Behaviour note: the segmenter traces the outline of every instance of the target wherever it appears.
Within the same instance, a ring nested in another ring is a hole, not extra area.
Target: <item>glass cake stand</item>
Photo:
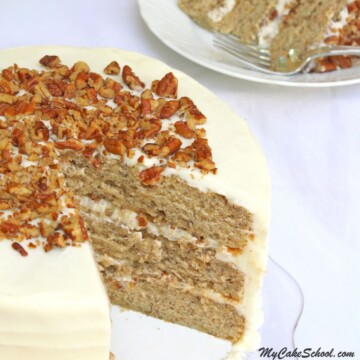
[[[116,355],[116,360],[225,360],[231,349],[231,343],[221,340],[200,332],[178,325],[172,324],[131,311],[122,310],[113,306],[112,311],[113,326],[111,351]],[[289,350],[294,349],[294,333],[302,312],[303,304],[302,292],[296,281],[282,268],[276,262],[270,258],[267,273],[264,280],[263,293],[263,301],[264,323],[260,330],[262,340],[261,347],[270,347],[277,351],[286,346]],[[246,359],[251,360],[260,359],[259,352],[248,353]]]

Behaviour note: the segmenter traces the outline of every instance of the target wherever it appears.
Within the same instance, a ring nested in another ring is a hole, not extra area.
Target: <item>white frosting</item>
[[[276,18],[272,20],[268,20],[260,29],[257,35],[258,41],[258,45],[265,48],[268,48],[271,42],[279,32],[280,25],[284,16],[285,16],[289,13],[291,8],[290,5],[294,0],[279,0],[277,3],[275,8],[278,14]]]
[[[240,345],[242,350],[253,350],[258,337],[256,332],[261,314],[257,301],[251,301],[258,293],[258,287],[266,265],[266,232],[269,218],[270,190],[268,173],[266,163],[260,148],[250,133],[246,123],[233,113],[228,106],[208,90],[181,72],[172,69],[162,63],[144,56],[115,49],[102,49],[51,47],[33,47],[2,50],[0,58],[0,69],[16,62],[21,67],[41,69],[38,60],[45,55],[59,55],[64,64],[70,65],[76,61],[83,60],[87,62],[93,71],[101,73],[105,66],[113,60],[118,61],[121,66],[129,64],[140,78],[150,87],[152,80],[162,78],[166,72],[172,71],[179,81],[178,96],[189,96],[207,117],[206,129],[208,141],[213,151],[213,158],[218,168],[217,175],[210,174],[203,176],[200,172],[182,168],[167,168],[164,175],[177,175],[190,185],[202,191],[212,191],[225,196],[231,202],[244,207],[254,214],[256,251],[252,250],[253,256],[248,258],[248,265],[253,275],[248,285],[249,292],[248,319],[245,340]],[[18,288],[20,293],[32,290],[33,296],[44,306],[36,308],[41,310],[35,313],[35,304],[30,296],[18,297],[23,303],[12,302],[24,310],[20,318],[14,312],[10,317],[8,300],[0,304],[0,318],[7,316],[7,322],[0,322],[3,333],[7,333],[6,337],[0,334],[0,358],[20,359],[21,346],[17,347],[12,343],[1,343],[5,339],[13,338],[10,333],[26,327],[23,332],[28,336],[26,359],[42,360],[50,351],[52,360],[61,359],[105,359],[106,339],[109,340],[108,306],[88,245],[84,245],[81,249],[69,248],[44,254],[40,248],[24,259],[6,243],[2,241],[0,251],[0,265],[7,264],[13,274],[19,273],[16,282],[5,281],[4,271],[0,275],[0,296],[9,299],[9,288]],[[59,340],[53,348],[46,348],[42,337],[34,337],[35,329],[31,331],[30,324],[35,322],[34,316],[43,316],[50,318],[49,324],[41,323],[45,333],[56,334],[79,328],[80,333],[72,339]],[[96,329],[99,342],[87,342],[84,328]],[[34,255],[45,267],[53,269],[53,273],[46,271],[40,274]],[[50,280],[60,281],[62,286],[48,286]],[[73,353],[69,350],[74,342],[75,338],[78,345]],[[80,303],[66,303],[68,299],[77,299]],[[18,337],[18,344],[24,344],[24,337]],[[90,352],[90,345],[100,345]],[[73,286],[72,282],[79,285],[84,280],[84,286]],[[40,348],[45,350],[37,354],[35,350]],[[10,257],[11,252],[11,267],[6,260]],[[84,267],[78,268],[78,262],[83,263]],[[52,305],[58,305],[60,312]],[[39,338],[43,347],[38,346]],[[24,276],[32,273],[36,276]],[[254,284],[252,291],[250,283]],[[79,317],[71,316],[76,313]],[[60,276],[54,277],[54,273]]]
[[[339,30],[343,28],[347,23],[350,16],[347,6],[343,6],[345,7],[340,11],[339,16],[339,18],[335,20],[331,20],[329,24],[328,28],[326,32],[325,39],[327,38],[335,35],[335,36],[339,34]],[[347,0],[347,5],[353,2],[355,0]],[[322,45],[326,45],[324,42]]]
[[[236,0],[224,0],[221,6],[215,8],[208,12],[207,16],[214,22],[220,22],[226,15],[232,11],[236,3]]]
[[[80,248],[70,247],[63,249],[56,249],[48,253],[44,252],[41,247],[30,251],[28,257],[21,257],[18,252],[14,251],[9,240],[2,240],[0,246],[0,359],[53,360],[108,360],[109,356],[110,319],[108,302],[105,290],[97,271],[93,258],[92,251],[88,243],[83,244]]]

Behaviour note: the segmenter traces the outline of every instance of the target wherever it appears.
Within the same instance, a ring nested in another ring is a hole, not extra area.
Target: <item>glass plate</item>
[[[312,87],[336,86],[360,83],[360,60],[352,68],[320,74],[300,74],[290,77],[286,77],[277,75],[265,74],[255,70],[247,68],[232,58],[214,48],[212,44],[212,36],[210,32],[203,29],[197,25],[184,13],[180,9],[177,5],[177,0],[138,0],[141,15],[151,31],[164,43],[172,49],[187,58],[201,65],[216,71],[235,77],[258,82],[289,86]]]
[[[178,325],[169,323],[131,311],[125,311],[113,306],[112,311],[113,326],[112,333],[112,352],[116,355],[116,359],[123,360],[218,360],[225,359],[231,348],[231,343],[221,340],[195,330]],[[263,297],[264,323],[260,331],[262,339],[261,347],[273,347],[275,351],[286,346],[289,350],[294,348],[293,339],[296,326],[301,315],[303,304],[302,293],[296,281],[283,269],[270,258],[267,273],[264,280]],[[247,360],[260,359],[259,352],[248,353]]]

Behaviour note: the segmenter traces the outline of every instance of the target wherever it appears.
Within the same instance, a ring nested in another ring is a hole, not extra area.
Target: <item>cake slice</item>
[[[20,359],[24,346],[35,360],[51,351],[63,359],[104,359],[108,357],[109,327],[109,311],[105,293],[96,269],[96,263],[112,303],[172,322],[191,327],[230,341],[242,351],[255,350],[259,341],[257,330],[261,323],[260,292],[267,256],[267,230],[269,214],[269,182],[266,164],[262,153],[243,120],[234,115],[222,101],[189,77],[159,62],[139,55],[111,49],[31,48],[31,58],[28,49],[3,50],[0,64],[2,72],[0,102],[1,127],[0,131],[1,171],[0,256],[9,257],[3,268],[19,275],[9,279],[5,270],[0,276],[8,279],[0,289],[0,298],[8,305],[17,287],[23,296],[15,307],[29,308],[23,314],[32,323],[48,315],[54,319],[46,326],[24,328],[25,337],[12,338],[13,329],[21,329],[24,322],[13,313],[0,329],[6,336],[0,338],[0,357],[4,354]],[[64,339],[73,339],[72,332],[78,332],[79,342],[44,342],[36,336],[38,329],[53,335],[64,334]],[[30,291],[42,303],[40,315],[27,295]],[[76,324],[62,321],[78,311]],[[52,273],[63,278],[48,286]],[[9,312],[7,305],[0,305],[0,317]]]
[[[179,7],[200,25],[208,29],[214,29],[223,33],[236,35],[242,42],[259,45],[270,50],[274,59],[283,56],[287,56],[289,50],[294,48],[296,56],[301,57],[308,50],[322,46],[340,45],[355,46],[360,43],[359,19],[360,7],[360,2],[352,0],[319,0],[315,1],[297,0],[262,0],[257,2],[245,0],[224,0],[220,1],[204,0],[200,2],[195,2],[187,0],[179,0]],[[320,72],[351,67],[354,57],[335,56],[325,58],[318,61],[313,70]],[[274,70],[278,62],[274,61]]]

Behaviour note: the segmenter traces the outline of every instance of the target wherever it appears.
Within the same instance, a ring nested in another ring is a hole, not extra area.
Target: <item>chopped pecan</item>
[[[195,163],[195,167],[200,168],[198,169],[208,170],[206,171],[214,170],[215,168],[215,164],[212,160],[208,159],[204,159],[200,161]]]
[[[15,251],[19,252],[20,255],[24,257],[29,255],[28,254],[27,251],[24,249],[22,245],[17,242],[13,242],[11,246],[12,246],[12,247]]]
[[[39,62],[43,65],[50,68],[54,68],[60,65],[60,59],[58,56],[54,55],[46,55],[42,58],[41,58]]]
[[[208,139],[198,138],[196,139],[195,139],[191,146],[195,149],[195,159],[198,163],[202,160],[207,159],[211,160],[212,156],[212,153],[210,148],[208,144]]]
[[[162,178],[161,174],[164,170],[164,167],[160,166],[154,166],[152,167],[144,170],[140,172],[139,177],[143,185],[150,186],[155,185],[161,182]]]
[[[187,97],[182,97],[180,100],[180,114],[184,115],[186,120],[190,119],[194,121],[196,125],[200,125],[205,124],[206,120],[206,117],[199,111],[197,107],[192,100]]]
[[[160,132],[162,125],[160,120],[156,119],[142,119],[139,124],[140,124],[140,128],[141,130],[139,134],[140,138],[145,138],[145,139],[153,137]]]
[[[175,98],[177,97],[178,84],[178,80],[177,79],[173,74],[172,72],[171,72],[167,74],[159,81],[154,81],[152,84],[152,89],[157,95],[166,97]]]
[[[78,73],[76,77],[75,84],[76,89],[84,89],[87,85],[88,76],[87,72],[83,71],[82,71]]]
[[[103,98],[110,99],[114,98],[115,94],[115,92],[112,88],[106,87],[101,87],[99,90],[99,95],[103,97]]]
[[[125,154],[127,149],[125,145],[118,139],[114,138],[108,138],[104,140],[104,145],[107,151],[113,154],[119,155],[123,155]]]
[[[190,129],[186,123],[181,121],[177,121],[174,125],[176,130],[176,133],[187,139],[189,139],[194,138],[195,132]]]
[[[65,86],[61,84],[61,82],[53,80],[47,80],[46,85],[46,86],[48,90],[52,96],[57,97],[63,96],[64,92],[62,88],[63,86],[65,89]]]
[[[146,143],[142,148],[143,151],[147,154],[151,156],[158,156],[160,152],[160,146],[158,144]]]
[[[0,93],[0,103],[2,103],[13,104],[15,101],[16,100],[15,96],[8,94],[6,94]]]
[[[161,147],[160,151],[159,156],[163,157],[167,157],[173,154],[179,150],[182,144],[181,140],[175,137],[170,137],[168,141]]]
[[[172,157],[172,159],[178,162],[182,162],[184,163],[189,162],[192,158],[192,157],[189,153],[182,151],[177,151]]]
[[[123,80],[127,85],[130,89],[139,91],[143,89],[146,86],[132,70],[128,65],[125,65],[122,72],[122,76]]]
[[[148,223],[148,222],[145,216],[138,214],[136,217],[139,227],[146,227]]]
[[[168,119],[175,114],[180,107],[180,102],[177,100],[173,100],[166,102],[161,108],[159,116],[162,119]]]
[[[19,225],[13,223],[8,221],[3,221],[5,222],[0,223],[0,231],[1,231],[7,234],[13,234],[18,232],[19,230]]]
[[[73,66],[71,70],[74,72],[82,72],[89,73],[90,69],[87,63],[86,63],[82,61],[77,61]]]
[[[67,149],[76,151],[80,151],[84,149],[85,146],[80,140],[72,138],[73,139],[64,140],[66,141],[55,142],[55,147],[58,149],[64,150]]]
[[[109,65],[106,66],[104,70],[105,74],[112,75],[116,75],[120,73],[120,66],[116,61],[112,61]]]

